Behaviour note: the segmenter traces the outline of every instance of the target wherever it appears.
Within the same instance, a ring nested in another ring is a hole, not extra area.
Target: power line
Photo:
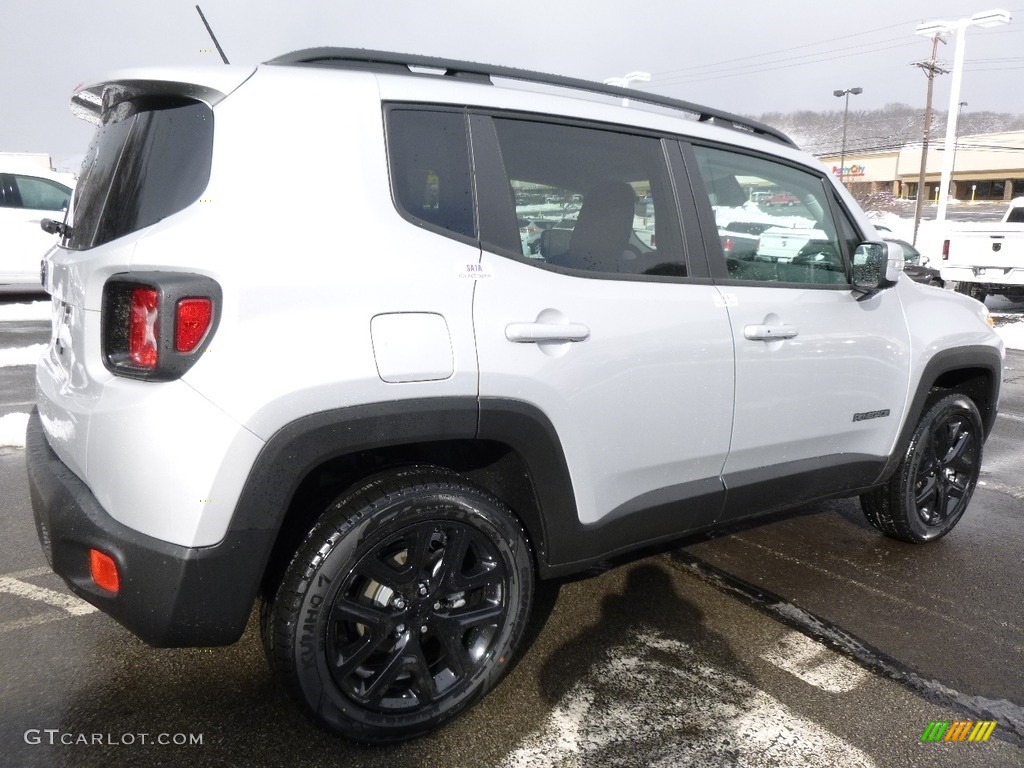
[[[855,45],[775,59],[770,58],[802,49],[812,48],[899,28],[907,28],[921,20],[915,19],[907,21],[810,43],[767,52],[666,70],[652,71],[653,87],[668,87],[746,75],[820,63],[891,50],[898,47],[915,45],[918,41],[902,37],[869,42],[864,45]],[[1024,29],[1001,29],[984,31],[988,34],[1023,33]],[[1005,71],[998,69],[972,67],[967,71]],[[847,54],[833,55],[838,51],[855,51]]]
[[[767,62],[767,64],[777,64],[781,66],[746,65],[729,70],[723,73],[705,75],[700,73],[674,80],[656,80],[656,86],[670,86],[749,75],[755,73],[761,73],[790,68],[796,66],[802,66],[858,56],[866,54],[891,50],[896,47],[913,45],[914,41],[896,45],[884,44],[879,48],[869,49],[861,48],[851,53],[801,61],[794,60],[807,58],[805,57],[794,57],[773,62]],[[783,61],[796,61],[785,65]]]
[[[674,69],[652,72],[653,77],[691,70],[727,65],[742,61],[772,56],[806,48],[828,45],[836,41],[856,37],[905,26],[909,26],[914,21],[907,21],[858,33],[854,33],[823,41],[796,46],[791,46],[783,49],[718,61]]]

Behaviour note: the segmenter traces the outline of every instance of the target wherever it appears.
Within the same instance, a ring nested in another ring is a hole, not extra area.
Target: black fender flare
[[[968,345],[939,351],[927,362],[907,408],[906,415],[893,452],[887,462],[878,483],[885,482],[895,471],[907,449],[914,431],[923,413],[932,389],[942,377],[959,371],[982,370],[988,374],[990,383],[986,408],[979,408],[986,440],[995,425],[999,395],[1002,381],[1003,357],[998,348],[984,345]]]
[[[486,440],[502,443],[515,452],[526,467],[531,498],[514,506],[534,546],[540,572],[547,572],[549,521],[557,516],[569,526],[577,520],[575,499],[564,455],[554,427],[538,408],[517,401],[480,399],[470,396],[398,400],[344,407],[303,416],[277,430],[261,450],[246,479],[222,545],[234,551],[230,543],[243,531],[261,543],[254,551],[232,553],[237,566],[235,588],[247,596],[247,607],[255,600],[291,502],[303,481],[318,467],[335,458],[383,448],[458,440]]]

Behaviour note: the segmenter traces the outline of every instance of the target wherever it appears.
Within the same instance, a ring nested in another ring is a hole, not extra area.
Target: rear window
[[[107,112],[88,149],[66,222],[71,227],[63,245],[75,249],[87,249],[113,240],[143,228],[185,208],[199,198],[209,182],[213,139],[213,112],[206,104],[183,98],[125,101]]]

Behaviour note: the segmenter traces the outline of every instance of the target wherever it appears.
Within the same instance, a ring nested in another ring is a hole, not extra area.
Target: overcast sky
[[[501,64],[597,80],[637,70],[651,72],[652,80],[637,87],[743,114],[840,109],[834,90],[861,86],[864,94],[851,97],[851,111],[902,103],[924,107],[927,80],[913,64],[930,57],[931,41],[913,33],[917,23],[939,19],[954,21],[994,7],[1011,11],[1014,22],[994,29],[970,28],[965,37],[966,64],[961,96],[971,110],[1024,113],[1024,7],[952,0],[619,0],[520,2],[485,0],[200,0],[200,5],[232,64],[256,64],[291,50],[322,45],[374,48]],[[57,165],[70,166],[87,146],[92,129],[72,117],[67,105],[73,89],[115,70],[140,66],[221,64],[191,0],[0,0],[0,151],[49,152]],[[936,79],[936,106],[949,104],[949,74]],[[939,58],[952,65],[953,43],[940,47]]]

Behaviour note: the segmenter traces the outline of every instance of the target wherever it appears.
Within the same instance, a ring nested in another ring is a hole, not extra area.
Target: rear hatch
[[[190,206],[201,197],[210,177],[214,131],[213,107],[252,75],[253,67],[224,67],[215,69],[130,72],[79,90],[72,97],[72,112],[98,127],[86,154],[71,204],[60,227],[60,244],[47,255],[44,265],[44,284],[53,297],[53,329],[51,343],[37,370],[39,411],[51,445],[76,474],[85,479],[89,420],[111,378],[101,361],[101,307],[104,284],[110,276],[131,269],[137,233]]]

